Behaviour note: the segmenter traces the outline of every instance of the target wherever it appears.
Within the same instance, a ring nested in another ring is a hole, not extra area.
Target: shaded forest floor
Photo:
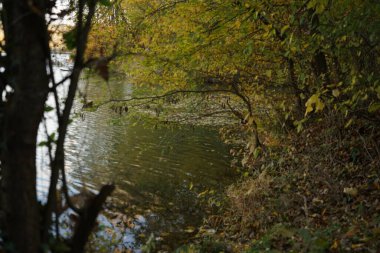
[[[380,244],[380,136],[378,127],[361,122],[344,129],[343,120],[327,116],[323,121],[315,122],[300,134],[292,133],[272,144],[267,140],[267,152],[247,166],[248,174],[238,183],[228,188],[224,208],[208,218],[206,225],[217,231],[213,236],[198,234],[194,244],[183,247],[177,252],[357,252],[378,252]]]

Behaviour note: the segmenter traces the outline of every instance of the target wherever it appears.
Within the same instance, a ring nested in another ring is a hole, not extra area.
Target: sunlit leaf
[[[376,102],[378,103],[373,103],[369,106],[368,111],[368,112],[372,113],[378,111],[380,108],[380,103]]]

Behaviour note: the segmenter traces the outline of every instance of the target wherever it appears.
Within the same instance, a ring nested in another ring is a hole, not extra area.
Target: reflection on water
[[[76,118],[69,128],[66,145],[66,168],[72,193],[80,191],[84,188],[91,190],[98,190],[102,184],[113,182],[118,186],[112,200],[111,208],[116,210],[124,216],[115,219],[133,218],[131,229],[124,229],[125,238],[123,240],[126,247],[132,247],[135,242],[136,233],[144,233],[148,235],[152,232],[158,237],[169,237],[172,245],[177,247],[175,240],[184,237],[184,229],[189,226],[195,226],[200,223],[204,214],[199,204],[197,194],[205,189],[211,188],[221,190],[231,181],[228,150],[220,141],[216,130],[200,127],[160,125],[156,127],[135,122],[125,115],[121,116],[113,112],[106,105],[93,112],[86,112],[83,117]],[[108,88],[103,81],[94,78],[82,80],[81,89],[86,89],[88,93],[88,99],[97,101],[109,98],[111,89],[111,96],[128,96],[131,91],[131,86],[121,81],[111,81]],[[40,172],[40,189],[47,185],[45,172]],[[75,107],[75,111],[79,112],[82,105],[77,101]],[[107,224],[107,219],[102,216],[102,223]],[[49,128],[54,129],[53,122]],[[90,86],[85,88],[85,83]]]

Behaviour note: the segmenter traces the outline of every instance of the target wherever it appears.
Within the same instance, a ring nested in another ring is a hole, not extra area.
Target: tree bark
[[[87,2],[88,11],[86,16],[84,13],[86,0],[78,0],[78,20],[76,25],[77,29],[76,42],[77,40],[76,48],[76,52],[74,66],[70,79],[70,83],[64,109],[61,116],[58,117],[59,124],[58,133],[58,138],[56,144],[56,148],[54,160],[52,162],[52,172],[47,203],[45,207],[45,211],[43,225],[43,237],[42,235],[43,242],[46,242],[48,234],[48,230],[51,224],[51,216],[54,209],[54,204],[56,200],[56,189],[60,171],[62,174],[62,178],[65,179],[64,144],[65,140],[70,117],[71,110],[73,105],[81,71],[84,66],[83,61],[89,32],[91,28],[92,19],[95,13],[96,0],[92,0]],[[64,191],[67,203],[70,203],[65,183],[64,179]]]
[[[6,45],[5,46],[8,62],[7,68],[10,86],[13,87],[13,93],[6,103],[3,132],[2,136],[3,144],[1,152],[3,198],[2,203],[5,213],[5,239],[11,243],[16,252],[24,253],[32,253],[40,251],[39,209],[36,191],[36,146],[38,129],[43,115],[45,103],[49,89],[49,81],[46,66],[46,49],[45,44],[46,34],[45,11],[45,1],[41,0],[28,1],[24,0],[4,0],[2,14]]]
[[[297,117],[300,117],[302,114],[304,108],[303,107],[301,96],[302,91],[298,88],[298,85],[296,76],[295,71],[294,62],[292,59],[288,58],[286,58],[288,64],[289,78],[290,83],[294,93],[296,97],[296,104],[295,109]]]
[[[89,200],[87,204],[82,211],[80,219],[75,229],[74,235],[72,239],[71,253],[82,253],[85,251],[85,247],[89,237],[96,223],[96,219],[98,215],[102,209],[102,206],[106,200],[109,195],[114,191],[115,187],[114,185],[106,185],[101,188],[99,193],[93,199]]]

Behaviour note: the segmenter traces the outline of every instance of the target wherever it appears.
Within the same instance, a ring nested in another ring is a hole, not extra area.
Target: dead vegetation
[[[380,137],[378,125],[358,121],[348,128],[344,127],[344,120],[330,116],[319,122],[315,122],[298,135],[293,134],[280,141],[281,145],[267,147],[267,153],[250,164],[248,177],[227,190],[228,208],[221,216],[223,221],[219,229],[219,240],[230,241],[235,247],[236,252],[260,252],[270,250],[277,252],[376,252],[380,247]]]

